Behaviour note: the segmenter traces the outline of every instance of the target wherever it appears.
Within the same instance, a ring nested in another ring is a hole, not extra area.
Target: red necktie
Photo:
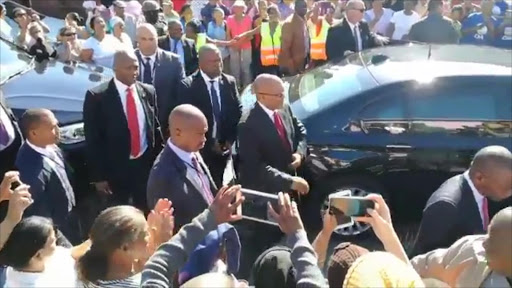
[[[290,150],[291,149],[290,144],[287,137],[285,128],[284,127],[282,120],[280,116],[277,112],[274,112],[274,123],[277,131],[285,148],[288,150]]]
[[[194,154],[192,157],[192,163],[198,175],[199,179],[201,183],[201,187],[203,188],[202,195],[203,193],[203,197],[207,202],[209,206],[213,201],[213,196],[210,189],[207,187],[209,187],[203,175],[203,169],[201,169],[201,167],[197,158]]]
[[[131,149],[130,155],[133,157],[139,156],[141,148],[140,141],[140,132],[139,128],[137,108],[135,102],[135,98],[133,94],[132,88],[129,87],[127,90],[126,105],[127,119],[129,131],[130,131]]]
[[[489,223],[489,218],[488,205],[488,201],[486,197],[484,197],[482,206],[483,222],[484,227],[484,231],[488,231],[487,230]]]

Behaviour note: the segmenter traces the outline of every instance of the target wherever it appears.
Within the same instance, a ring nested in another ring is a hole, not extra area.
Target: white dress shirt
[[[172,143],[169,138],[167,144],[186,165],[188,171],[192,173],[196,176],[195,179],[201,188],[203,184],[201,182],[200,177],[206,180],[205,183],[208,187],[207,188],[211,191],[210,184],[208,180],[208,176],[204,170],[205,169],[201,169],[201,171],[197,171],[192,161],[194,155],[198,161],[202,157],[197,153],[193,153],[185,151]],[[206,195],[203,195],[207,201]],[[202,193],[205,191],[199,191]]]
[[[359,23],[355,24],[351,23],[350,21],[346,20],[349,25],[355,40],[356,39],[356,35],[354,35],[354,28],[357,27],[355,33],[357,33],[357,37],[358,41],[357,40],[356,46],[358,51],[351,51],[354,52],[359,52],[363,50],[362,39],[361,34],[359,28]]]
[[[141,53],[140,54],[142,62],[139,66],[140,66],[140,71],[141,79],[144,80],[146,79],[142,79],[145,71],[145,66],[147,59],[145,58],[149,58],[150,60],[150,68],[152,72],[151,74],[152,76],[153,82],[155,78],[154,77],[154,67],[156,60],[156,53],[155,53],[152,55],[146,56]]]
[[[1,105],[0,107],[0,123],[4,123],[3,124],[9,137],[9,141],[8,141],[7,145],[4,146],[0,144],[0,151],[4,150],[4,149],[12,144],[15,138],[15,131],[10,118],[9,117],[7,113]]]
[[[135,157],[130,157],[130,159],[134,159],[140,157],[144,153],[148,146],[146,134],[146,119],[144,109],[141,101],[138,95],[138,92],[136,88],[136,84],[131,86],[134,98],[137,111],[137,117],[139,126],[140,140],[141,141],[140,145],[141,149],[139,154]],[[125,115],[127,118],[127,109],[126,105],[127,101],[127,92],[128,86],[118,80],[114,77],[114,82],[118,91]]]
[[[273,123],[274,123],[274,113],[277,111],[273,111],[268,108],[264,105],[262,103],[258,102],[258,103],[264,111],[270,118]]]
[[[481,216],[482,223],[483,227],[485,222],[484,219],[483,210],[484,196],[478,192],[472,181],[469,176],[469,171],[466,171],[463,175],[468,183],[473,193],[475,200],[477,204],[480,216]]]
[[[213,101],[217,101],[219,105],[220,110],[222,110],[220,94],[220,87],[219,83],[220,77],[219,77],[212,79],[201,70],[200,71],[200,72],[206,84],[210,97],[210,101],[212,105],[212,113],[213,111]],[[215,117],[213,117],[212,138],[216,138],[217,134],[217,129],[218,129]],[[211,92],[212,80],[214,80],[213,85],[217,93],[217,94],[214,100]]]

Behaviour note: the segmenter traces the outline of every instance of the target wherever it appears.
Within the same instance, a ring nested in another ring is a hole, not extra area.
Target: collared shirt
[[[277,111],[273,111],[268,108],[260,102],[258,102],[258,103],[264,111],[270,118],[273,123],[274,123],[274,113]]]
[[[197,171],[193,164],[192,159],[194,156],[198,159],[200,159],[199,153],[193,153],[185,151],[182,149],[173,144],[170,139],[167,142],[167,144],[186,165],[187,166],[187,170],[195,174],[195,178],[200,180],[199,175],[200,177],[199,173],[201,173],[201,177],[203,177],[203,179],[208,179],[206,172],[203,168],[201,171]],[[211,191],[211,189],[209,181],[205,181],[208,189]],[[198,181],[198,185],[202,186],[202,183]]]
[[[9,140],[5,146],[0,145],[0,151],[4,150],[7,147],[11,145],[15,138],[15,131],[10,118],[9,117],[7,113],[1,105],[0,108],[0,121],[4,126],[9,137]]]
[[[362,40],[361,35],[359,29],[359,23],[355,24],[351,23],[350,21],[346,20],[349,25],[355,40],[356,39],[356,35],[354,35],[354,29],[356,30],[355,33],[357,33],[357,37],[358,41],[356,44],[357,50],[359,51],[351,51],[353,52],[357,52],[362,51]]]
[[[138,96],[138,92],[135,85],[131,86],[134,98],[137,111],[137,117],[139,126],[140,144],[141,149],[140,154],[135,157],[130,157],[130,159],[135,159],[139,157],[144,153],[148,146],[146,134],[146,122],[144,109],[141,101]],[[126,108],[127,92],[128,86],[118,80],[118,79],[114,78],[114,82],[119,94],[120,98],[123,108],[123,110],[127,118],[127,106]]]
[[[468,183],[472,191],[476,202],[478,207],[479,212],[481,217],[482,223],[483,226],[484,224],[483,206],[484,200],[484,196],[478,192],[478,191],[474,185],[474,184],[469,176],[469,171],[466,171],[463,175],[466,180]]]
[[[170,52],[175,53],[174,50],[174,46],[176,41],[178,41],[176,48],[176,54],[180,55],[179,56],[179,60],[184,68],[185,66],[185,57],[184,53],[183,42],[181,39],[177,40],[170,38],[169,37]]]
[[[201,70],[200,71],[201,75],[205,82],[210,96],[210,100],[213,107],[213,101],[217,101],[219,105],[219,108],[222,109],[221,103],[220,92],[220,87],[219,83],[220,77],[218,77],[214,79],[212,79]],[[216,139],[217,133],[217,129],[218,129],[215,117],[213,117],[212,137]],[[216,90],[217,94],[215,99],[214,100],[211,92],[211,88],[212,84],[210,81],[214,81],[213,84],[215,90]]]
[[[149,58],[149,62],[151,71],[154,80],[154,70],[156,59],[156,52],[152,55],[147,56],[140,53],[141,59],[143,63],[140,63],[143,65],[140,65],[141,69],[141,75],[144,75],[145,69],[145,65],[147,61],[147,58]]]

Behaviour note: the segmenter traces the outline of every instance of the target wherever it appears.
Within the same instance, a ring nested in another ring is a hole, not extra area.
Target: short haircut
[[[478,151],[475,155],[471,164],[470,173],[479,172],[484,173],[490,169],[511,170],[512,172],[512,154],[507,148],[500,146],[487,146]]]
[[[136,33],[138,37],[141,29],[141,28],[145,28],[149,30],[153,35],[153,36],[158,37],[158,34],[156,29],[152,24],[148,23],[142,23],[137,26],[137,28]]]
[[[214,52],[220,54],[220,50],[219,49],[216,45],[209,43],[202,45],[198,52],[198,58],[201,59],[203,54],[210,52]]]
[[[366,7],[365,2],[362,0],[349,0],[346,5],[345,10],[347,10],[352,9],[355,5],[356,3],[360,3],[365,7]]]
[[[429,12],[438,10],[438,9],[443,7],[443,1],[441,0],[430,0],[428,4],[428,10]]]
[[[197,19],[193,19],[187,23],[186,26],[187,27],[191,28],[195,33],[199,33],[201,32],[201,28],[200,30],[202,23]]]
[[[178,19],[172,18],[174,19],[169,19],[167,22],[168,27],[172,25],[180,25],[183,29],[183,25],[182,22]]]
[[[24,112],[21,118],[20,124],[21,126],[22,132],[26,139],[28,136],[30,131],[36,129],[41,123],[43,119],[43,118],[47,117],[49,113],[52,113],[50,111],[46,109],[39,108],[37,109],[29,109]]]

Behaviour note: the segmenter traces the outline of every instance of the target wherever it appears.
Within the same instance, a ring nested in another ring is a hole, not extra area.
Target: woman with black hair
[[[76,273],[74,267],[75,260],[73,259],[71,249],[56,246],[56,231],[52,221],[46,218],[37,216],[32,216],[22,220],[14,227],[0,253],[0,264],[7,266],[5,288],[14,287],[79,287]]]
[[[100,16],[96,15],[91,18],[90,23],[90,28],[94,31],[93,35],[84,42],[80,56],[81,60],[85,62],[94,62],[95,64],[111,68],[113,64],[113,58],[116,51],[123,48],[121,42],[114,37],[106,32],[106,24],[104,19]]]

